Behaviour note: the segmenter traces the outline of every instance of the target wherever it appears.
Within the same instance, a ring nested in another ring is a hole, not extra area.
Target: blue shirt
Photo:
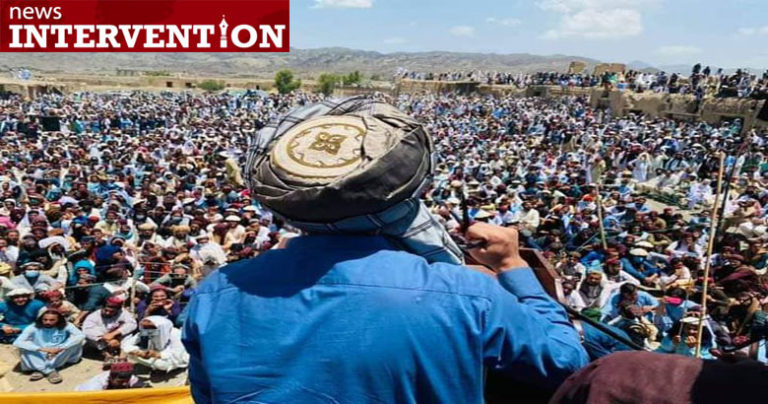
[[[584,345],[589,355],[591,360],[596,360],[602,357],[618,351],[631,351],[633,349],[616,339],[599,330],[583,320],[581,324],[583,329]],[[632,340],[623,330],[604,323],[603,326],[624,337],[628,340]]]
[[[385,402],[393,403],[442,402],[482,403],[484,364],[516,380],[553,388],[589,360],[563,309],[547,296],[530,269],[519,269],[502,273],[497,280],[478,272],[450,264],[430,264],[419,256],[396,250],[382,237],[310,236],[292,239],[287,249],[270,251],[250,260],[234,263],[208,276],[191,302],[182,340],[191,356],[189,370],[193,396],[198,403],[241,401],[278,402],[335,402],[342,403]]]
[[[616,290],[605,305],[601,310],[603,316],[603,320],[606,322],[619,316],[619,304],[621,300],[620,292]],[[649,306],[655,308],[659,304],[658,300],[647,292],[638,289],[637,294],[637,298],[636,305],[642,307]],[[652,318],[653,312],[645,314],[650,319]]]
[[[0,301],[0,328],[6,325],[23,330],[30,325],[34,323],[41,308],[45,306],[45,305],[42,301],[33,299],[23,306],[19,306],[13,303],[9,303],[5,301]],[[0,329],[0,335],[4,334]],[[7,296],[8,301],[12,299]],[[14,337],[16,337],[20,334],[15,334]]]

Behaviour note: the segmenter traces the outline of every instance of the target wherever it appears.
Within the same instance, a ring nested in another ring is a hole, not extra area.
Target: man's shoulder
[[[491,296],[491,289],[498,286],[494,279],[487,275],[460,265],[444,263],[429,263],[422,257],[403,251],[384,250],[376,251],[364,256],[333,261],[322,257],[304,258],[289,250],[271,250],[254,258],[229,264],[213,272],[199,284],[197,293],[203,294],[216,293],[232,288],[240,288],[244,285],[264,281],[277,285],[298,280],[290,279],[292,275],[312,280],[316,284],[387,289],[418,290],[429,292],[481,297]]]

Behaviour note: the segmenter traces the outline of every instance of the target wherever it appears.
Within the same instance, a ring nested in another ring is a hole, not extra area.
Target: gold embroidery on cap
[[[287,133],[272,151],[273,163],[276,167],[297,178],[310,179],[334,178],[344,174],[354,169],[354,165],[359,163],[361,159],[361,145],[366,133],[365,128],[353,120],[346,117],[324,117],[313,123],[309,122],[305,123],[302,128],[296,128],[294,133]]]
[[[335,155],[339,152],[342,142],[347,139],[347,136],[341,135],[333,135],[326,132],[320,132],[313,143],[308,147],[313,150],[326,152],[330,154]]]

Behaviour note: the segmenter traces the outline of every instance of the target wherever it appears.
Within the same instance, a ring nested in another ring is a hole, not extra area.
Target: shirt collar
[[[288,248],[293,249],[316,250],[320,249],[327,250],[354,250],[359,251],[396,250],[392,243],[382,236],[337,235],[309,235],[294,238],[289,241]]]

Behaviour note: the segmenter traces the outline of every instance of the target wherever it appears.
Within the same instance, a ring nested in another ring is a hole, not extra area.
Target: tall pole
[[[724,200],[720,215],[718,218],[717,228],[720,229],[725,215],[725,211],[727,207],[728,203],[728,198],[731,186],[732,181],[735,174],[736,166],[736,161],[734,161],[729,171],[725,185]],[[744,152],[751,143],[746,141],[747,140],[742,139],[742,143],[738,150],[732,156],[737,157],[743,154]]]
[[[721,191],[724,172],[724,166],[725,152],[719,152],[719,168],[717,184],[717,192],[715,195],[714,203],[710,217],[710,229],[708,239],[707,251],[705,263],[705,269],[702,292],[701,305],[700,303],[701,310],[698,325],[698,329],[695,354],[696,358],[701,358],[701,347],[704,323],[707,313],[707,306],[708,288],[711,265],[711,259],[714,242],[717,230],[717,211]]]
[[[597,197],[596,195],[597,211],[599,222],[599,228],[603,249],[607,251],[607,244],[604,227],[603,223],[602,206],[602,202],[601,198],[600,189],[596,184]]]

